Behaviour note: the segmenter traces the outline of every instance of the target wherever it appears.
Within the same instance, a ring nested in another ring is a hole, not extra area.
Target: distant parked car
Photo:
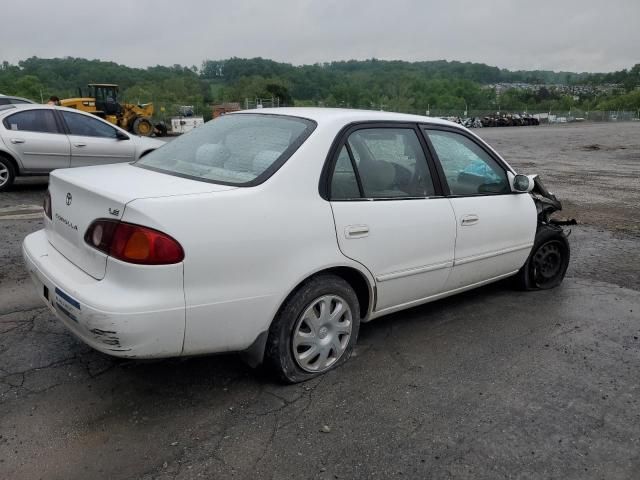
[[[135,136],[93,115],[71,109],[46,105],[28,104],[7,104],[0,107],[0,191],[4,191],[11,186],[17,176],[38,175],[48,174],[53,169],[124,162],[131,162],[163,145],[163,141]]]
[[[0,95],[0,106],[4,105],[17,104],[34,104],[35,102],[25,98],[12,96]]]
[[[44,229],[27,236],[23,245],[24,260],[42,299],[74,334],[94,348],[115,356],[135,358],[166,357],[242,350],[251,365],[264,362],[287,383],[308,380],[345,362],[356,342],[360,323],[514,275],[525,289],[546,289],[560,285],[569,263],[569,245],[562,229],[549,220],[548,214],[561,206],[536,178],[517,174],[492,148],[465,128],[449,122],[431,118],[383,112],[322,109],[286,108],[227,114],[200,127],[131,164],[53,171],[45,207]]]

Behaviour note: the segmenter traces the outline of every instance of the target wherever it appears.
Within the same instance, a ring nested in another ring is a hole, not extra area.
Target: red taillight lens
[[[85,234],[84,241],[91,246],[113,257],[126,262],[149,265],[158,265],[178,263],[184,259],[184,252],[180,244],[173,238],[159,231],[145,227],[128,223],[105,219],[94,221]]]
[[[52,219],[51,197],[49,190],[47,190],[43,202],[43,209],[46,216],[50,219]]]

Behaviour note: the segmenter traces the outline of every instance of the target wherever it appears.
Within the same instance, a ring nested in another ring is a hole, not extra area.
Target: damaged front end
[[[560,220],[560,219],[551,218],[552,214],[562,210],[562,204],[553,193],[546,189],[539,176],[537,175],[532,177],[534,183],[534,187],[530,193],[534,200],[537,209],[538,225],[555,225],[559,226],[568,225],[576,225],[577,223],[575,219]]]

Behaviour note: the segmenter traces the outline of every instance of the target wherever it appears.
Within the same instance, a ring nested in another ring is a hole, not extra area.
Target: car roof
[[[262,114],[285,115],[309,119],[321,124],[336,123],[342,123],[345,125],[356,122],[367,121],[382,121],[399,122],[422,123],[429,123],[453,126],[459,126],[453,122],[438,118],[416,115],[383,111],[316,107],[283,107],[279,108],[267,108],[241,111],[228,114]]]
[[[30,103],[28,104],[11,104],[15,108],[13,111],[27,110],[38,109],[43,109],[60,110],[83,114],[89,116],[93,116],[91,113],[76,109],[72,108],[58,106],[46,104],[40,104]]]
[[[30,104],[35,104],[35,102],[26,98],[12,95],[8,95],[0,94],[0,97],[7,99],[11,99],[20,100],[26,102]]]

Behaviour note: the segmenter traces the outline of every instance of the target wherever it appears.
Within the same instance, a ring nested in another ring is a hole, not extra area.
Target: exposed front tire
[[[0,192],[5,191],[12,186],[15,179],[16,174],[15,169],[13,165],[9,160],[2,156],[0,156]]]
[[[516,282],[518,287],[525,290],[548,289],[554,288],[561,284],[565,276],[570,261],[570,249],[567,237],[561,228],[548,225],[541,225],[537,231],[534,244],[528,259],[516,276]]]
[[[315,276],[306,282],[286,300],[273,322],[268,335],[265,356],[265,365],[284,382],[295,383],[308,380],[339,366],[349,358],[356,342],[360,323],[360,312],[357,297],[352,287],[343,279],[337,276],[328,274]]]

